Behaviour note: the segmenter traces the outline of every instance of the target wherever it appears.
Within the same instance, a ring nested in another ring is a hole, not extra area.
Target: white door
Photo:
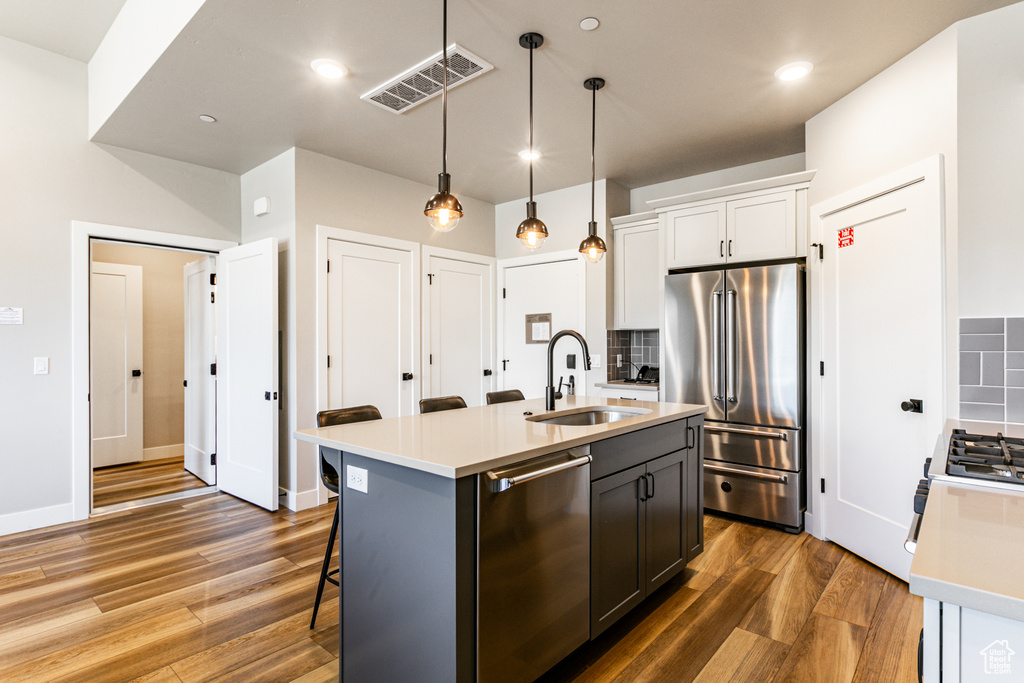
[[[463,397],[469,407],[485,404],[486,392],[493,391],[494,369],[493,359],[494,335],[494,294],[492,284],[492,266],[432,255],[427,258],[426,278],[428,339],[428,367],[430,375],[429,396],[457,395]]]
[[[276,238],[266,239],[224,250],[217,257],[217,442],[218,485],[221,490],[272,511],[278,509],[278,293],[278,258]]]
[[[527,343],[527,316],[551,314],[549,336],[563,329],[572,329],[585,335],[580,309],[580,272],[578,260],[573,259],[504,268],[503,330],[502,389],[520,389],[526,398],[543,398],[546,384],[547,343]],[[582,350],[575,338],[562,338],[554,349],[553,384],[558,387],[560,376],[567,383],[571,374],[575,378],[576,394],[585,394],[585,375]],[[568,369],[566,357],[575,354],[576,369]],[[598,351],[606,342],[602,340],[586,340]]]
[[[211,458],[216,451],[216,378],[210,370],[216,359],[216,320],[211,277],[215,271],[215,259],[209,255],[184,265],[184,376],[184,468],[210,485],[216,484],[216,469]]]
[[[908,580],[911,556],[902,548],[912,516],[912,497],[926,457],[930,454],[943,423],[944,340],[943,243],[938,163],[930,175],[908,172],[867,188],[821,218],[821,238],[825,245],[822,272],[823,339],[822,343],[825,471],[825,536],[904,580]],[[903,412],[901,403],[910,399],[923,400],[923,413]]]
[[[384,418],[415,414],[417,410],[418,381],[414,374],[414,310],[413,255],[410,251],[328,239],[329,270],[327,277],[328,335],[328,395],[329,409],[369,404],[376,406]]]
[[[90,390],[92,457],[93,468],[143,460],[143,402],[142,267],[136,266],[93,262],[90,286]]]

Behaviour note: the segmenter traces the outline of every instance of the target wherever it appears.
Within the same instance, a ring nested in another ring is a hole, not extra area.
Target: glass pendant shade
[[[536,218],[536,203],[532,201],[527,203],[527,217],[519,226],[517,230],[516,236],[527,249],[534,250],[541,246],[544,240],[548,235],[547,229],[544,223]]]
[[[428,200],[424,212],[432,228],[439,232],[449,232],[457,226],[464,213],[459,200],[449,192],[450,176],[446,173],[441,173],[439,177],[439,188],[437,193]]]
[[[597,223],[592,221],[589,225],[589,235],[581,244],[579,250],[590,263],[597,263],[601,261],[607,251],[605,243],[596,233]]]

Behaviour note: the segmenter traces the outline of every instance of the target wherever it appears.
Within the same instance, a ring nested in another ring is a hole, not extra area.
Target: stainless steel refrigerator
[[[666,309],[661,384],[667,402],[707,404],[705,435],[704,501],[706,508],[773,522],[795,530],[802,527],[805,502],[803,474],[804,452],[804,266],[801,261],[744,267],[682,271],[666,275]]]

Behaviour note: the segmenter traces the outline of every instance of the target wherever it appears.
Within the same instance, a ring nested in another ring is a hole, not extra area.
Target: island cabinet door
[[[703,417],[688,418],[687,437],[687,459],[686,464],[687,474],[684,500],[687,541],[687,562],[691,561],[703,552],[704,529],[703,524],[704,496],[703,487],[703,454],[704,442]]]
[[[595,637],[645,598],[645,527],[643,495],[645,490],[647,469],[645,465],[640,465],[592,482],[591,499],[591,638]]]
[[[683,449],[658,458],[647,464],[645,500],[646,552],[646,593],[650,594],[677,573],[685,566],[688,550],[684,500],[687,475],[687,450]]]

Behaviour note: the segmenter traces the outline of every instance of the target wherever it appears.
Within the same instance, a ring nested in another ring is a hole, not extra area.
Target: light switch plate
[[[350,465],[346,467],[346,484],[348,488],[364,493],[368,493],[368,474],[367,469],[355,467]]]
[[[39,375],[44,375],[49,374],[49,357],[36,357],[34,360],[34,374]]]
[[[595,354],[591,356],[591,368],[596,369],[601,367],[601,354]]]

